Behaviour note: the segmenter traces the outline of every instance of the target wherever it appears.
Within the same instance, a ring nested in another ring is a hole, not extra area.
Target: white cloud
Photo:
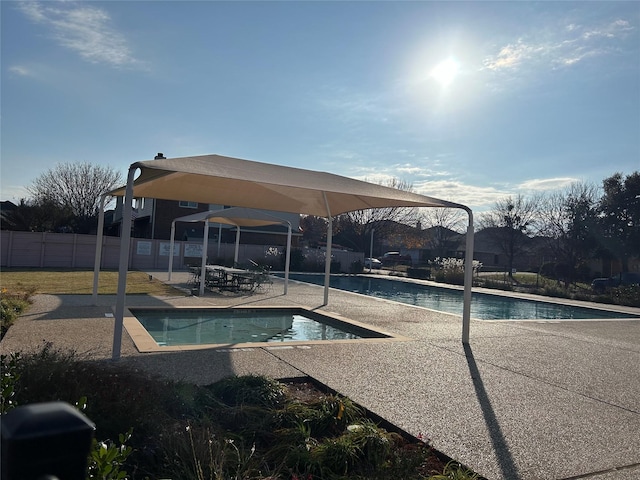
[[[551,35],[547,32],[531,34],[519,39],[515,42],[499,47],[497,53],[486,56],[483,62],[484,68],[495,72],[504,71],[513,71],[526,66],[549,69],[572,66],[588,58],[605,55],[614,51],[613,39],[624,39],[627,34],[635,29],[627,20],[620,19],[606,24],[589,26],[572,23],[567,25],[562,29],[557,29],[559,33]]]
[[[19,2],[19,7],[24,14],[34,22],[50,27],[52,31],[51,35],[60,45],[78,53],[82,58],[91,63],[111,65],[115,67],[140,66],[139,61],[135,59],[125,37],[113,27],[111,19],[105,10],[92,5],[80,4],[73,2]]]
[[[559,177],[561,178],[539,179],[533,179],[520,183],[517,188],[521,190],[530,191],[547,191],[561,189],[579,181],[577,178],[565,177]]]
[[[522,63],[532,59],[537,55],[543,52],[545,47],[541,45],[527,45],[521,38],[514,44],[510,44],[501,48],[497,55],[487,57],[484,62],[484,66],[491,70],[498,70],[518,67]]]
[[[479,211],[485,211],[491,209],[497,200],[511,194],[511,192],[497,189],[494,187],[480,187],[466,184],[456,180],[446,180],[428,180],[414,184],[414,191],[420,194],[437,198],[462,204],[471,208],[474,212]]]
[[[16,65],[9,67],[9,71],[12,73],[22,76],[27,76],[31,75],[31,73],[26,67],[19,65]]]

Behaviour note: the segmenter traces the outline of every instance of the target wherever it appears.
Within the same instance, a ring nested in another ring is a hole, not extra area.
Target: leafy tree
[[[515,257],[523,252],[526,245],[530,239],[527,235],[533,231],[538,217],[539,198],[526,198],[519,194],[514,198],[510,196],[496,201],[494,209],[480,216],[479,223],[482,228],[489,229],[490,238],[507,258],[509,276],[512,276],[514,261]]]
[[[27,189],[33,198],[33,202],[38,205],[55,205],[62,209],[69,209],[75,217],[74,231],[81,233],[87,233],[99,211],[101,195],[111,190],[122,183],[122,174],[110,166],[93,165],[85,162],[83,163],[61,163],[37,177]]]
[[[39,203],[32,200],[21,199],[15,209],[2,213],[2,230],[44,232],[66,232],[71,230],[74,222],[74,216],[68,207],[63,207],[45,198]]]
[[[597,213],[596,209],[598,193],[595,185],[576,182],[563,191],[556,191],[544,199],[540,212],[541,222],[540,231],[548,240],[549,247],[559,265],[563,266],[562,276],[567,283],[575,279],[575,274],[595,252],[596,245],[594,233],[597,225]]]
[[[615,174],[603,181],[603,188],[604,192],[599,204],[598,209],[600,215],[601,235],[599,239],[601,246],[614,257],[620,260],[623,272],[629,272],[629,257],[640,254],[640,172],[637,171],[625,177],[620,173]]]

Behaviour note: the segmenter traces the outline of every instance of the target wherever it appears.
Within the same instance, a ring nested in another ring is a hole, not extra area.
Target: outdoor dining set
[[[266,268],[246,269],[216,265],[206,265],[204,280],[206,288],[213,290],[237,292],[254,292],[259,289],[263,289],[272,286],[272,281],[269,276],[269,270]],[[201,267],[190,266],[191,277],[189,283],[195,286],[199,286],[202,278]]]

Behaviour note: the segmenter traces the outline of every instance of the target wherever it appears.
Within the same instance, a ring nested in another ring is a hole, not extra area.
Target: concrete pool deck
[[[410,338],[406,341],[327,344],[252,348],[215,347],[207,350],[141,354],[125,330],[122,346],[122,361],[144,370],[178,380],[207,384],[229,375],[254,373],[280,378],[309,376],[343,394],[405,431],[428,438],[434,448],[463,463],[489,479],[582,479],[611,480],[640,478],[640,320],[613,321],[521,322],[472,321],[470,346],[461,345],[461,317],[332,289],[324,308],[322,287],[291,282],[288,295],[282,295],[282,281],[276,279],[270,292],[241,296],[209,294],[203,297],[170,297],[128,296],[127,306],[287,305],[296,304],[329,312]],[[111,357],[114,296],[101,295],[97,306],[91,306],[91,296],[71,295],[38,295],[31,309],[16,322],[0,345],[2,352],[38,348],[44,341],[99,359]],[[183,272],[174,272],[171,284],[184,283]],[[167,272],[150,272],[154,277],[166,282]],[[626,310],[640,315],[640,309]]]

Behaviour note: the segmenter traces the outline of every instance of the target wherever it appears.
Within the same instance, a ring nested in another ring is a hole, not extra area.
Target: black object
[[[37,480],[43,478],[58,478],[62,480],[86,480],[87,461],[95,426],[87,417],[66,402],[48,402],[18,407],[1,416],[1,428],[2,480]]]

